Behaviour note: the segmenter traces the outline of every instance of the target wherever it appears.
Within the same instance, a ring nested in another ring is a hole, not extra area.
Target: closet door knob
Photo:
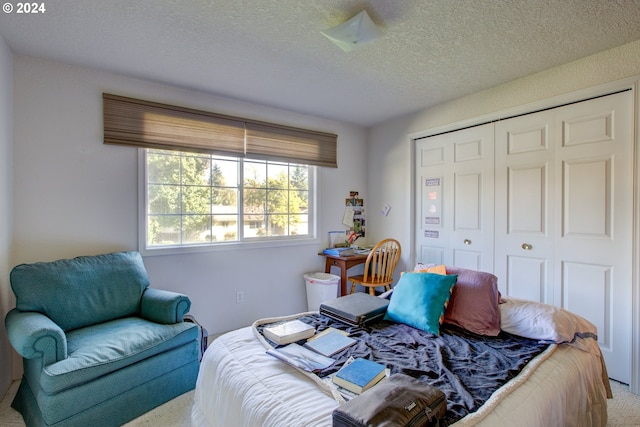
[[[472,240],[466,239],[462,242],[466,245],[471,245],[472,242],[470,241]]]
[[[530,250],[532,249],[532,245],[527,243],[524,243],[521,245],[522,249],[526,250]]]

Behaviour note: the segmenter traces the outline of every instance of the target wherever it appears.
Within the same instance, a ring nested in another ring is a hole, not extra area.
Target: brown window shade
[[[104,143],[121,145],[182,151],[191,151],[233,156],[285,161],[304,164],[337,167],[336,155],[337,135],[254,121],[197,110],[129,98],[103,93],[104,123]]]
[[[333,167],[337,167],[336,160],[336,136],[334,135],[269,124],[253,122],[246,122],[246,149],[249,156],[253,158],[257,158]]]
[[[111,95],[103,93],[104,135],[104,143],[183,151],[191,151],[240,156],[244,155],[244,121],[211,114],[205,112]]]

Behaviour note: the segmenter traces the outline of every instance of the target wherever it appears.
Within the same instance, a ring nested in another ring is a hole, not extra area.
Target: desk
[[[368,254],[356,254],[348,256],[343,256],[329,255],[321,252],[317,254],[326,257],[325,273],[331,273],[331,266],[337,266],[340,270],[341,285],[340,292],[340,296],[343,296],[347,294],[347,270],[357,265],[365,263],[368,256]]]

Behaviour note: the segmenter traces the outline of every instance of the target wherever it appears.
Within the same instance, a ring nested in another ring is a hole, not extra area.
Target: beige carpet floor
[[[191,391],[180,396],[126,424],[125,427],[143,427],[147,426],[164,427],[191,426],[190,415],[194,393]],[[609,417],[607,426],[616,427],[640,427],[640,396],[630,393],[627,386],[611,381],[614,398],[608,401],[608,413]],[[18,387],[18,382],[14,382],[5,396],[0,402],[0,425],[4,427],[24,427],[25,425],[19,413],[12,409],[10,405]]]
[[[613,399],[608,399],[608,421],[607,426],[618,427],[636,427],[640,426],[640,396],[630,392],[627,386],[612,380],[611,384],[613,395]]]

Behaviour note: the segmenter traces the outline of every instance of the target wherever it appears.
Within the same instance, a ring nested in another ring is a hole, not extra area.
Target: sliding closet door
[[[493,268],[493,215],[494,193],[493,170],[493,125],[491,124],[422,139],[416,142],[416,222],[416,247],[417,261],[425,263],[442,263],[466,268],[491,272]]]
[[[600,346],[606,360],[609,376],[627,384],[630,382],[631,358],[632,291],[633,169],[633,99],[631,91],[559,108],[556,115],[557,165],[556,221],[558,226],[555,250],[556,265],[554,279],[556,286],[555,303],[585,317],[597,326]]]

